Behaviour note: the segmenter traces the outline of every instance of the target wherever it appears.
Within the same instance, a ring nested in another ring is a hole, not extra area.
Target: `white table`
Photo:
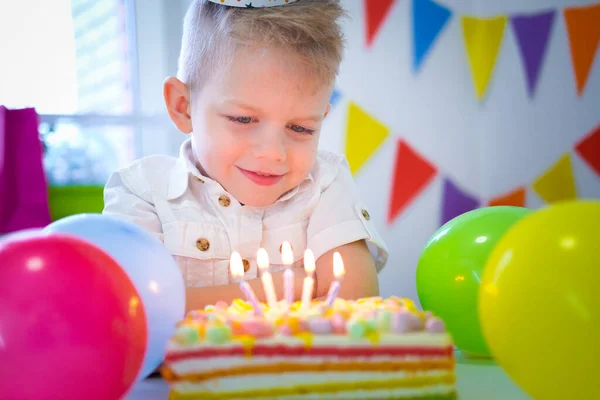
[[[498,365],[488,360],[466,359],[458,352],[456,356],[456,370],[458,391],[460,400],[530,400],[530,398],[519,389]],[[165,381],[157,378],[155,379],[148,379],[140,383],[135,387],[127,398],[127,400],[164,400],[168,398],[168,387]]]

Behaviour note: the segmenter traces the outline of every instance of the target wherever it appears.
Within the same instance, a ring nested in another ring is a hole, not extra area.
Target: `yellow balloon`
[[[595,399],[600,397],[600,201],[578,201],[557,204],[531,214],[514,225],[499,242],[488,260],[479,290],[479,314],[485,339],[497,361],[520,387],[536,400],[555,399]]]

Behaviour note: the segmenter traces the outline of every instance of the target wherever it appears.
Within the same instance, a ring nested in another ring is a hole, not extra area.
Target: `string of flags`
[[[393,140],[396,147],[392,185],[388,204],[387,223],[392,224],[406,209],[429,185],[438,176],[443,179],[443,193],[440,225],[465,212],[484,206],[508,205],[526,207],[528,186],[546,203],[550,203],[577,198],[577,190],[572,167],[572,155],[577,154],[600,178],[600,124],[575,144],[573,149],[566,152],[552,165],[535,179],[530,185],[522,185],[506,193],[501,193],[490,199],[482,199],[464,189],[447,174],[415,149],[404,139],[393,136],[390,129],[364,110],[354,101],[348,102],[345,144],[345,153],[353,175],[357,175],[365,165],[387,141]]]
[[[527,84],[527,90],[530,97],[534,96],[553,28],[557,18],[558,10],[545,10],[538,12],[522,14],[498,15],[485,18],[467,15],[459,15],[465,49],[476,95],[479,101],[484,98],[493,75],[498,55],[509,24],[516,38]],[[584,92],[600,41],[600,3],[591,5],[567,7],[561,11],[566,27],[577,93],[580,97]],[[439,36],[453,16],[453,11],[433,0],[412,0],[413,70],[417,75],[426,61],[428,55],[432,51]],[[363,0],[365,20],[365,46],[368,48],[374,45],[377,35],[397,0]]]

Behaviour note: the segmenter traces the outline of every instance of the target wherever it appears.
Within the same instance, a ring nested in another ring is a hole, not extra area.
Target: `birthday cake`
[[[169,382],[172,400],[197,399],[398,399],[440,400],[456,399],[453,350],[453,343],[441,320],[430,313],[418,311],[410,300],[393,297],[385,299],[374,297],[355,301],[336,299],[331,303],[313,300],[307,308],[298,302],[288,306],[271,308],[261,303],[259,313],[248,301],[236,300],[231,304],[220,302],[203,310],[191,311],[178,326],[175,334],[168,345],[162,375]]]

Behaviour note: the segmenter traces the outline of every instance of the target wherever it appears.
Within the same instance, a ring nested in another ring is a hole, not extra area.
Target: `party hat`
[[[214,3],[229,6],[248,8],[255,8],[270,7],[286,5],[295,2],[299,0],[208,0]]]

